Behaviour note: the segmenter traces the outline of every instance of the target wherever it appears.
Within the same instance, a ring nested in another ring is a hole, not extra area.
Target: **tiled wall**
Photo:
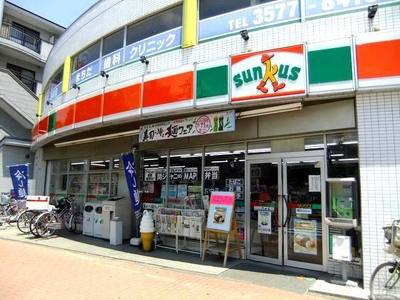
[[[356,102],[359,137],[359,147],[361,190],[361,206],[363,255],[364,279],[364,286],[368,287],[371,274],[378,264],[390,258],[384,251],[384,239],[382,227],[395,219],[400,219],[400,101],[400,91],[358,94],[356,98]]]
[[[336,39],[370,31],[369,21],[366,8],[363,11],[314,19],[280,26],[276,26],[256,31],[250,31],[250,40],[245,44],[238,33],[224,38],[201,43],[193,48],[179,49],[149,58],[150,62],[147,72],[156,72],[176,68],[183,65],[225,58],[230,55],[250,51],[257,51],[298,44],[304,42],[312,42]],[[99,38],[143,15],[178,2],[172,0],[164,1],[152,0],[146,1],[146,10],[140,5],[134,9],[133,3],[137,4],[143,2],[138,0],[120,1],[114,0],[110,2],[118,2],[118,6],[110,7],[102,3],[99,8],[88,14],[84,19],[80,20],[70,28],[55,46],[49,58],[45,70],[44,79],[45,83],[63,63],[66,56],[72,55]],[[373,21],[373,27],[382,31],[400,31],[400,5],[380,7]],[[111,72],[107,85],[140,76],[145,72],[143,64],[139,62],[135,62],[115,70]],[[89,92],[104,87],[104,78],[98,77],[81,84],[81,95]],[[68,93],[63,101],[73,99],[77,92],[73,90]],[[113,12],[118,18],[109,16]],[[100,12],[108,7],[110,11]],[[166,5],[160,5],[163,1]]]

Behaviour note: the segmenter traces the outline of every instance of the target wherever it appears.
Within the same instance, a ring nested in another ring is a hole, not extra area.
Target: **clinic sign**
[[[250,29],[294,21],[300,20],[300,0],[281,0],[267,3],[231,12],[202,20],[199,25],[199,40],[201,41],[237,32],[246,29]]]
[[[170,121],[146,125],[140,127],[139,142],[146,142],[171,139],[196,136],[210,134],[226,132],[231,132],[235,130],[235,112],[233,111],[227,111],[191,117]]]
[[[253,100],[294,95],[300,95],[305,93],[306,82],[304,45],[296,45],[290,47],[268,50],[252,53],[248,53],[231,57],[232,73],[231,85],[232,87],[232,102]]]

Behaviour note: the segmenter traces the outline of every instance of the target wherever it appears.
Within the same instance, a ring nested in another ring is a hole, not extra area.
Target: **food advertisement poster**
[[[299,253],[311,255],[317,255],[317,221],[313,220],[306,220],[294,218],[294,252]]]
[[[271,211],[269,210],[258,210],[258,232],[262,234],[270,234],[272,233],[271,226]]]
[[[208,229],[221,230],[219,231],[229,232],[231,229],[231,223],[233,212],[234,205],[235,201],[235,197],[234,193],[228,192],[212,192],[210,199],[210,207],[208,215],[207,226]]]

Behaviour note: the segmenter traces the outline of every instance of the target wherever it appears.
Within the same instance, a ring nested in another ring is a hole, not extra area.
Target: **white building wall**
[[[392,92],[357,94],[356,104],[358,124],[361,192],[361,206],[363,255],[364,281],[364,287],[368,287],[371,274],[376,266],[390,258],[384,251],[384,237],[382,227],[390,223],[395,219],[400,219],[400,101],[400,91]]]

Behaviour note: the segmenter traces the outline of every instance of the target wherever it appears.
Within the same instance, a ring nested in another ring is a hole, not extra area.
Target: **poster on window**
[[[183,176],[183,180],[188,181],[196,181],[197,179],[198,172],[198,168],[196,167],[192,167],[188,168],[184,168]]]
[[[271,226],[271,211],[269,210],[258,210],[258,232],[261,234],[270,234],[272,233]]]
[[[144,181],[152,182],[156,181],[156,177],[157,169],[152,169],[146,168],[145,170],[144,177]]]
[[[294,252],[297,253],[312,255],[317,255],[317,221],[313,220],[307,220],[294,218]]]
[[[187,185],[185,184],[179,184],[177,187],[177,197],[178,199],[182,199],[186,197],[187,195]]]
[[[231,229],[231,223],[232,219],[235,200],[235,196],[234,193],[228,192],[212,192],[210,199],[210,207],[208,215],[207,225],[207,229],[220,230],[218,231],[229,232]]]

